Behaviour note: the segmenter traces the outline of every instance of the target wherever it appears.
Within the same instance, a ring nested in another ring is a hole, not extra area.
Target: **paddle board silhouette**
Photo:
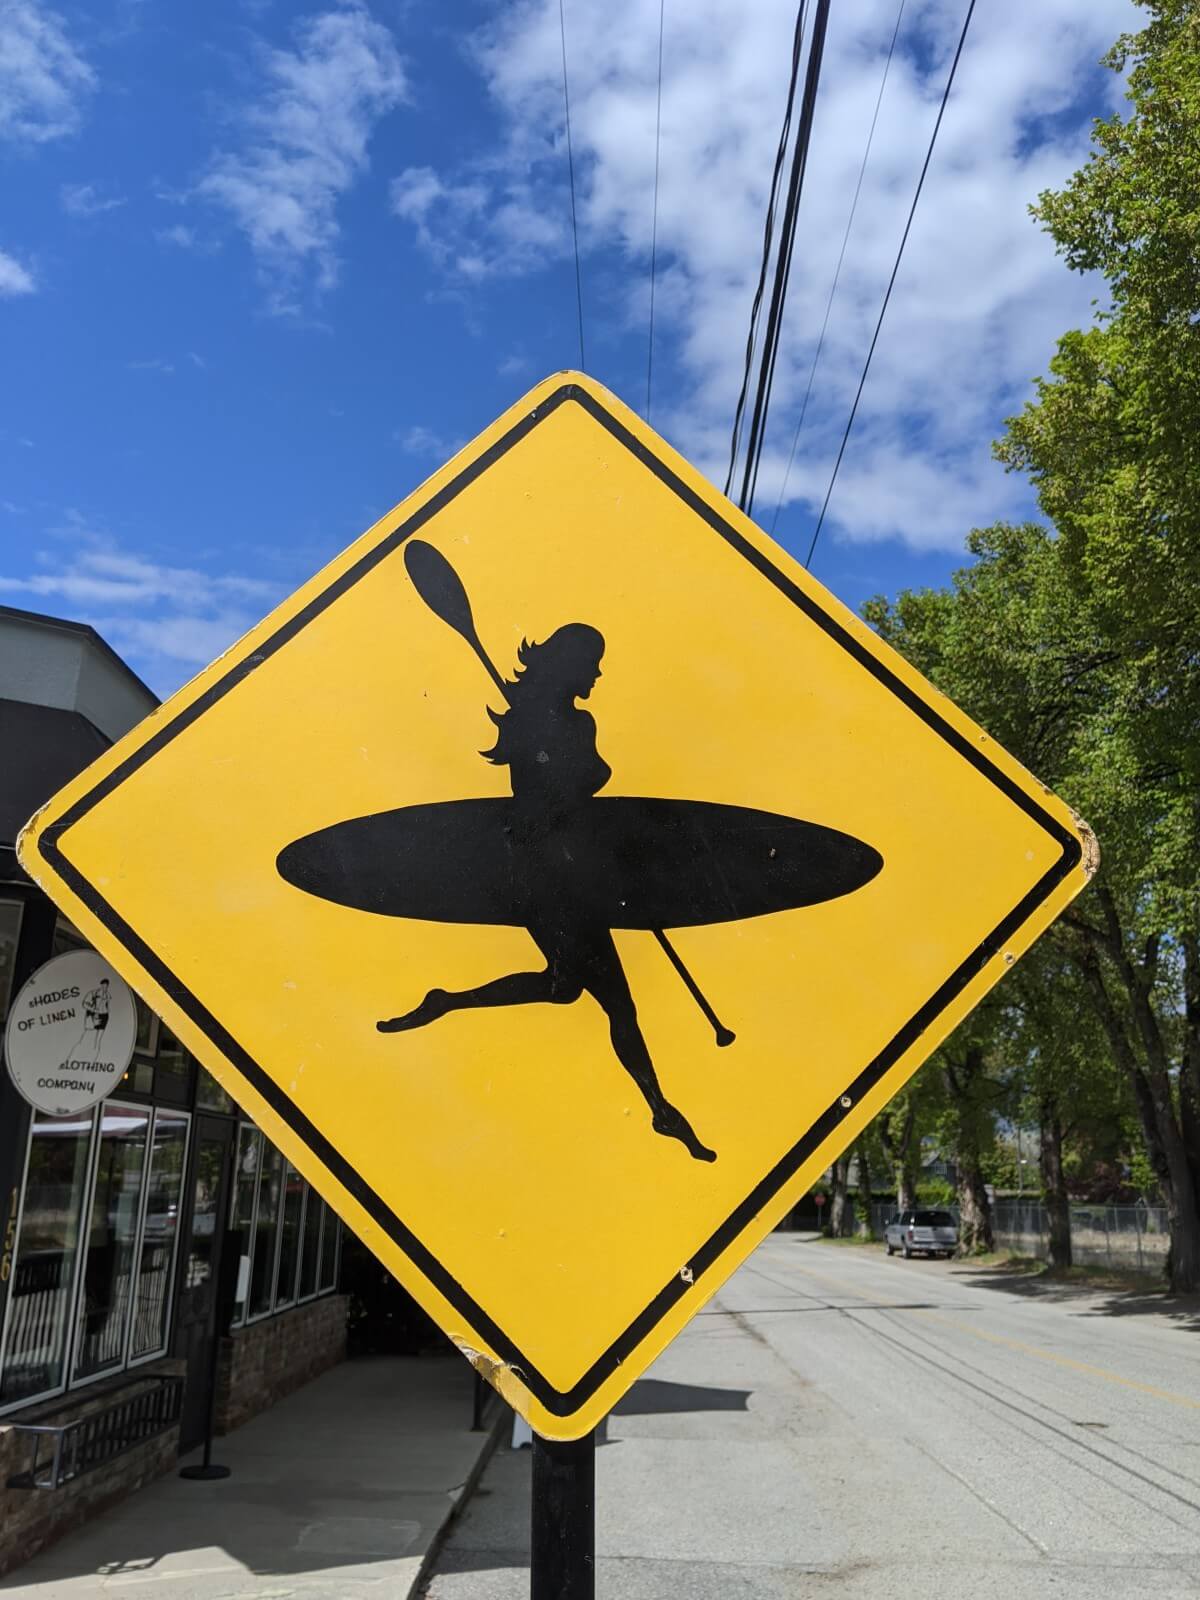
[[[509,974],[463,992],[433,988],[412,1010],[376,1022],[381,1033],[422,1028],[456,1010],[541,1003],[570,1004],[589,994],[607,1015],[613,1051],[646,1100],[654,1132],[679,1141],[697,1161],[717,1159],[659,1084],[612,930],[651,930],[708,1019],[721,1046],[735,1037],[720,1021],[664,931],[741,920],[825,902],[856,891],[877,875],[884,861],[873,847],[843,832],[787,816],[706,801],[599,795],[613,775],[597,748],[596,721],[583,706],[600,677],[605,638],[587,623],[566,623],[541,643],[522,642],[513,679],[502,679],[478,638],[466,592],[449,561],[422,540],[405,545],[405,567],[422,600],[471,646],[505,703],[503,711],[488,709],[497,737],[484,759],[508,768],[512,798],[461,799],[411,806],[336,823],[286,845],[276,862],[286,882],[324,900],[365,912],[428,921],[525,927],[545,961],[543,969]]]

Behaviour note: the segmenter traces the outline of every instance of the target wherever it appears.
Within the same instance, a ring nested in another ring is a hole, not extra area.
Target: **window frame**
[[[24,897],[18,897],[4,891],[10,886],[0,883],[0,906],[12,905],[17,911],[13,951],[13,968],[9,978],[9,991],[7,996],[0,994],[0,1022],[5,1020],[15,992],[19,992],[19,988],[13,983],[18,967],[27,901]]]
[[[305,1186],[300,1228],[300,1249],[298,1255],[295,1305],[305,1305],[319,1297],[321,1291],[318,1286],[321,1242],[325,1221],[325,1213],[328,1209],[327,1204],[308,1181],[304,1180]],[[315,1248],[316,1257],[313,1270],[313,1289],[307,1294],[299,1294],[302,1280],[309,1203],[317,1204],[323,1208],[318,1220]]]
[[[168,1302],[163,1341],[158,1348],[137,1356],[132,1355],[133,1326],[136,1306],[136,1279],[140,1269],[155,1127],[160,1109],[185,1118],[187,1123],[183,1156],[183,1171],[186,1175],[193,1133],[193,1112],[170,1103],[162,1105],[135,1100],[127,1102],[112,1097],[102,1101],[93,1109],[92,1166],[84,1238],[90,1235],[100,1151],[99,1113],[106,1105],[138,1113],[148,1111],[147,1141],[132,1258],[137,1267],[123,1334],[121,1362],[88,1375],[72,1378],[67,1385],[67,1389],[82,1389],[104,1378],[110,1378],[165,1356],[170,1349],[180,1231],[177,1226],[168,1273]],[[71,1342],[72,1346],[70,1367],[73,1374],[78,1359],[81,1331],[78,1316],[78,1294],[82,1291],[85,1250],[80,1256]],[[180,1203],[183,1199],[182,1183]]]
[[[303,1242],[303,1223],[306,1207],[308,1182],[291,1161],[285,1157],[278,1229],[279,1240],[276,1252],[275,1271],[276,1276],[274,1296],[272,1302],[272,1313],[294,1308],[298,1303],[297,1293]],[[284,1228],[287,1204],[289,1176],[293,1176],[297,1182],[303,1186],[300,1193],[300,1212],[297,1223],[295,1255],[291,1277],[290,1293],[286,1299],[282,1298],[279,1280],[280,1268],[282,1264]]]
[[[243,1225],[246,1234],[247,1294],[241,1314],[231,1319],[231,1329],[246,1329],[330,1294],[337,1293],[342,1250],[342,1231],[339,1219],[313,1185],[252,1120],[243,1117],[238,1120],[234,1151],[235,1169],[228,1206],[228,1224],[234,1226],[237,1197],[237,1164],[246,1135],[258,1135],[260,1153],[250,1217]],[[262,1190],[262,1176],[268,1151],[277,1151],[282,1163],[280,1200],[272,1244],[271,1291],[267,1308],[252,1314],[249,1308],[258,1236],[259,1203]],[[298,1241],[290,1298],[280,1300],[279,1276],[287,1177],[290,1171],[305,1186],[299,1222]],[[314,1273],[314,1288],[307,1296],[299,1293],[303,1258],[304,1232],[309,1206],[318,1203],[322,1209],[316,1245],[317,1264]],[[332,1226],[334,1231],[330,1244],[333,1254],[331,1280],[326,1288],[321,1286],[320,1273],[328,1230]]]
[[[90,1173],[82,1236],[84,1247],[80,1253],[75,1315],[70,1332],[70,1355],[68,1388],[84,1388],[102,1378],[108,1378],[123,1370],[129,1342],[129,1326],[124,1329],[121,1344],[121,1360],[96,1372],[76,1377],[75,1370],[79,1359],[82,1340],[79,1298],[84,1286],[86,1260],[91,1248],[91,1233],[96,1196],[102,1135],[100,1127],[101,1114],[106,1110],[122,1110],[146,1115],[146,1155],[143,1160],[137,1216],[133,1241],[133,1259],[136,1260],[141,1234],[142,1213],[146,1189],[146,1157],[149,1151],[153,1125],[153,1107],[145,1103],[129,1102],[112,1097],[102,1100],[93,1110],[93,1136]]]
[[[254,1221],[251,1236],[245,1326],[256,1324],[276,1314],[275,1301],[279,1261],[284,1195],[284,1184],[289,1163],[283,1152],[268,1139],[264,1131],[260,1129],[261,1139],[261,1156],[255,1191]],[[278,1156],[281,1164],[280,1195],[273,1228],[272,1255],[269,1292],[266,1297],[266,1308],[256,1313],[250,1313],[251,1298],[253,1290],[254,1257],[258,1241],[259,1205],[268,1152],[273,1150]]]
[[[194,1129],[194,1113],[170,1104],[159,1105],[155,1103],[149,1133],[149,1151],[136,1247],[137,1276],[140,1280],[141,1260],[155,1137],[159,1114],[164,1111],[173,1117],[182,1117],[186,1123],[181,1163],[179,1195],[177,1203],[177,1221],[167,1273],[167,1295],[161,1347],[138,1355],[132,1353],[133,1328],[136,1317],[137,1293],[136,1280],[131,1301],[126,1343],[126,1357],[123,1370],[135,1369],[150,1361],[161,1359],[169,1353],[172,1339],[172,1320],[175,1302],[182,1220],[185,1202],[186,1179],[191,1155]]]
[[[249,1119],[237,1121],[234,1142],[234,1169],[230,1185],[228,1226],[232,1228],[236,1217],[238,1169],[242,1150],[243,1136],[257,1137],[259,1154],[255,1170],[250,1215],[246,1225],[246,1247],[243,1252],[247,1265],[245,1298],[241,1302],[241,1311],[232,1317],[230,1329],[246,1327],[249,1322],[250,1293],[252,1280],[254,1247],[257,1236],[257,1221],[263,1148],[267,1142],[262,1130]]]
[[[58,1384],[0,1405],[0,1418],[27,1406],[62,1396],[72,1387],[69,1375],[73,1369],[75,1333],[78,1313],[78,1300],[83,1276],[81,1268],[85,1250],[80,1247],[90,1227],[91,1195],[97,1157],[97,1113],[101,1102],[87,1111],[91,1122],[83,1202],[71,1284],[66,1297],[66,1324],[62,1363],[63,1380]],[[18,1260],[25,1219],[28,1172],[36,1118],[36,1112],[30,1116],[21,1171],[13,1257],[14,1268]],[[10,1292],[6,1298],[3,1321],[0,1331],[0,1372],[4,1371],[15,1296]]]
[[[116,1096],[103,1099],[83,1114],[90,1118],[89,1145],[86,1161],[85,1196],[80,1215],[79,1238],[70,1288],[66,1297],[68,1318],[63,1354],[63,1379],[60,1384],[0,1405],[0,1418],[27,1406],[58,1397],[163,1358],[170,1350],[180,1232],[177,1226],[168,1269],[167,1303],[161,1343],[154,1349],[135,1356],[131,1350],[156,1126],[160,1110],[185,1121],[184,1172],[191,1152],[194,1118],[191,1110]],[[132,1255],[131,1293],[121,1337],[121,1360],[87,1375],[75,1375],[81,1346],[80,1306],[95,1203],[100,1151],[100,1113],[109,1107],[135,1114],[148,1113],[145,1154]],[[26,1138],[19,1192],[13,1258],[17,1262],[25,1217],[28,1170],[36,1117],[31,1116]],[[0,1372],[7,1356],[14,1296],[7,1297],[0,1334]]]

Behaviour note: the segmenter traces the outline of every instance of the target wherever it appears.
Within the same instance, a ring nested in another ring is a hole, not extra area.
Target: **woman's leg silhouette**
[[[654,1131],[682,1142],[695,1159],[713,1162],[717,1155],[700,1141],[684,1115],[665,1098],[638,1021],[636,1007],[610,929],[601,927],[564,927],[557,920],[530,926],[529,932],[548,962],[544,971],[514,973],[464,991],[431,990],[411,1012],[376,1023],[380,1033],[404,1032],[425,1026],[454,1011],[539,1003],[570,1004],[587,991],[606,1013],[614,1052],[639,1089],[651,1113]]]
[[[510,1006],[537,1003],[567,1004],[577,1000],[583,991],[583,985],[548,967],[543,971],[514,973],[464,991],[431,990],[420,1004],[409,1013],[377,1022],[378,1031],[388,1033],[407,1031],[424,1026],[455,1010]]]
[[[636,1006],[610,929],[592,928],[582,931],[577,928],[563,938],[570,969],[580,976],[584,989],[594,997],[608,1017],[614,1052],[641,1092],[651,1112],[654,1131],[681,1141],[695,1159],[712,1162],[717,1154],[702,1143],[683,1114],[667,1100],[660,1085],[637,1016]],[[543,948],[541,937],[533,934]]]

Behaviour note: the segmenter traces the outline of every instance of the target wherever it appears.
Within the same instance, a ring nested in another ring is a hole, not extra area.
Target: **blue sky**
[[[544,374],[578,362],[557,0],[339,3],[0,0],[0,602],[92,621],[160,693],[174,689]],[[1098,286],[1068,274],[1024,208],[1084,158],[1090,119],[1120,106],[1120,85],[1096,60],[1139,12],[1126,0],[981,0],[813,571],[847,602],[947,577],[971,526],[1030,512],[1029,490],[991,462],[990,443],[1048,361],[1057,334],[1086,320]],[[721,482],[787,73],[793,7],[780,0],[666,0],[653,423]],[[833,12],[757,516],[801,556],[822,498],[962,19],[964,0],[909,0],[795,466],[783,475],[899,0],[858,0]],[[644,409],[659,0],[565,0],[589,371]]]

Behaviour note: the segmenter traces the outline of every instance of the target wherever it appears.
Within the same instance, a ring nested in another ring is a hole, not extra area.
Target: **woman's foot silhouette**
[[[375,1026],[380,1033],[394,1033],[422,1027],[444,1016],[450,1008],[450,997],[446,991],[436,988],[429,991],[424,1000],[410,1012],[394,1018],[379,1020]]]
[[[717,1158],[716,1152],[702,1143],[683,1114],[665,1101],[653,1115],[652,1124],[654,1131],[665,1136],[677,1139],[683,1144],[694,1159],[706,1162],[714,1162]]]

